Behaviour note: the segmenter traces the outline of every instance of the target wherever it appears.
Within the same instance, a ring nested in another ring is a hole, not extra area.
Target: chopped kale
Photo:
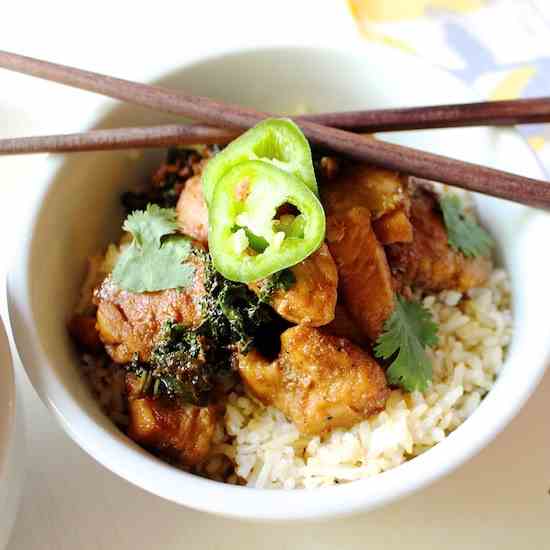
[[[206,253],[198,252],[204,256],[206,291],[202,306],[204,322],[212,339],[217,342],[226,342],[232,346],[236,346],[245,353],[254,343],[256,333],[261,326],[271,323],[276,315],[268,305],[270,296],[256,296],[245,284],[229,281],[214,269],[209,257]]]
[[[151,353],[150,361],[146,363],[136,360],[129,365],[129,369],[138,375],[142,381],[141,390],[142,395],[158,396],[163,395],[198,405],[206,405],[209,400],[211,391],[216,383],[224,374],[228,374],[228,370],[225,365],[220,364],[216,351],[210,346],[210,342],[195,329],[191,329],[173,322],[166,322],[160,341]]]
[[[128,191],[122,194],[121,199],[122,204],[128,214],[136,210],[144,210],[148,204],[156,204],[163,208],[171,208],[175,207],[185,181],[194,174],[193,165],[203,158],[207,158],[215,154],[220,150],[219,146],[213,145],[200,148],[187,148],[173,147],[168,150],[165,161],[154,176],[147,190],[138,192]]]
[[[278,290],[288,290],[296,283],[296,279],[293,273],[290,269],[284,269],[275,273],[268,278],[264,284],[258,297],[260,302],[265,303],[270,303],[273,295]]]
[[[135,361],[129,366],[142,380],[142,395],[163,395],[179,398],[186,402],[202,405],[207,404],[216,385],[234,371],[234,352],[247,353],[260,339],[278,343],[278,334],[288,326],[268,305],[274,291],[280,288],[289,289],[295,280],[291,271],[285,270],[271,277],[258,297],[246,285],[227,280],[214,269],[208,253],[197,249],[192,252],[201,256],[205,267],[205,292],[201,306],[203,323],[195,329],[171,322],[166,324],[159,342],[152,352],[149,364]],[[272,353],[270,349],[261,350],[268,354]],[[264,338],[268,334],[272,337]]]
[[[172,397],[177,396],[188,402],[201,405],[208,402],[209,393],[212,389],[215,383],[216,367],[209,342],[196,330],[188,329],[182,325],[168,322],[165,327],[160,343],[154,349],[151,356],[152,376],[160,381],[156,388],[158,393],[162,393]]]

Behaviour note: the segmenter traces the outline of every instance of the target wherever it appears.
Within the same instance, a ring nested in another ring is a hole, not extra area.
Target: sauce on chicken
[[[160,398],[142,397],[141,392],[141,383],[138,377],[132,374],[127,374],[126,381],[128,398],[129,420],[128,435],[134,440],[147,447],[152,449],[184,466],[192,466],[198,464],[208,456],[214,432],[218,418],[216,408],[212,406],[203,407],[182,403],[169,398]]]
[[[178,222],[181,232],[195,239],[204,245],[208,245],[208,210],[203,196],[201,179],[199,175],[195,175],[187,180],[178,200],[176,207]]]
[[[410,217],[413,228],[413,240],[409,243],[390,244],[387,248],[387,255],[398,290],[410,286],[432,291],[439,291],[447,289],[455,289],[462,292],[481,285],[487,280],[491,266],[490,259],[483,257],[467,258],[449,245],[447,233],[435,193],[418,186],[412,195]]]
[[[274,405],[287,415],[297,426],[302,434],[321,434],[337,427],[345,428],[351,426],[383,408],[389,392],[383,370],[369,354],[346,339],[326,334],[317,329],[301,325],[286,330],[281,336],[281,350],[278,358],[271,363],[255,351],[239,356],[239,371],[248,390],[266,405]]]
[[[332,192],[327,199],[327,240],[329,248],[337,264],[342,296],[348,310],[362,332],[371,340],[376,340],[383,328],[384,323],[394,309],[394,295],[390,270],[383,247],[377,239],[371,225],[371,216],[369,210],[362,206],[355,206],[333,209],[331,204]]]
[[[97,306],[97,330],[107,352],[116,363],[130,363],[138,354],[140,361],[147,361],[167,321],[173,321],[188,326],[197,326],[201,321],[200,301],[205,292],[204,285],[204,270],[199,260],[194,258],[195,273],[193,285],[185,289],[171,289],[155,292],[135,293],[119,289],[109,275],[94,293],[94,301]]]
[[[338,275],[336,265],[326,244],[324,242],[317,251],[303,261],[291,268],[295,281],[288,290],[277,290],[273,295],[270,303],[273,308],[281,317],[293,323],[314,326],[321,326],[330,323],[334,318],[335,308],[337,299]],[[261,292],[262,286],[266,283],[261,281],[250,285],[250,288],[257,293]]]

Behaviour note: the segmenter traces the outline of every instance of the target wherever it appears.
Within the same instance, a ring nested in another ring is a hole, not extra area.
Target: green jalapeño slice
[[[319,248],[325,236],[325,213],[315,193],[294,175],[268,162],[258,160],[242,162],[226,173],[216,186],[211,202],[209,213],[209,247],[215,268],[226,278],[234,281],[246,283],[252,282],[299,263]]]
[[[204,195],[207,205],[211,203],[215,186],[232,168],[245,161],[252,160],[261,160],[269,163],[295,176],[308,186],[317,195],[317,186],[309,143],[297,125],[289,119],[266,119],[240,136],[229,144],[219,153],[208,162],[202,177]]]

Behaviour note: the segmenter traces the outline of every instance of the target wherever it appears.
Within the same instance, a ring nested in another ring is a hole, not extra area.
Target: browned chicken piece
[[[409,199],[407,178],[395,172],[363,164],[349,164],[344,167],[334,179],[330,180],[329,189],[339,189],[338,193],[332,195],[331,200],[333,209],[348,208],[352,206],[364,206],[370,211],[372,220],[376,220],[384,215],[397,209],[403,209],[407,212]]]
[[[383,247],[378,241],[371,226],[371,218],[369,210],[363,206],[339,207],[333,209],[333,197],[339,196],[340,188],[334,188],[326,194],[327,220],[327,243],[337,265],[341,294],[348,310],[360,329],[373,342],[382,331],[384,323],[394,309],[394,295],[390,270]]]
[[[239,372],[249,392],[265,404],[275,406],[294,422],[301,433],[311,435],[322,434],[339,427],[348,428],[383,409],[389,391],[383,370],[369,354],[345,339],[326,334],[318,329],[300,325],[286,330],[281,336],[281,350],[278,359],[271,363],[255,351],[239,356]]]
[[[109,275],[94,293],[94,302],[97,306],[97,329],[107,352],[116,363],[129,363],[137,353],[140,360],[147,361],[152,350],[156,344],[166,322],[171,321],[189,326],[197,326],[201,319],[201,310],[200,301],[205,292],[204,283],[204,267],[198,258],[194,257],[190,262],[194,262],[195,272],[193,285],[186,289],[172,289],[155,292],[134,293],[117,288]]]
[[[127,374],[126,379],[128,397],[129,421],[128,436],[142,445],[154,449],[163,455],[177,461],[180,466],[189,467],[197,464],[202,461],[208,456],[217,420],[217,413],[215,407],[199,407],[188,404],[183,404],[176,400],[164,398],[140,397],[140,380],[134,374]]]
[[[404,208],[400,208],[387,213],[373,222],[373,229],[379,241],[383,245],[405,242],[412,242],[413,238],[413,227]]]
[[[69,320],[68,327],[69,332],[79,346],[85,351],[93,353],[97,353],[103,351],[103,345],[96,326],[96,318],[91,315],[82,315],[76,314]]]
[[[208,213],[206,204],[203,195],[201,177],[196,175],[187,180],[178,200],[176,208],[178,224],[181,231],[185,234],[204,244],[208,244]]]
[[[359,328],[343,303],[337,302],[335,309],[334,318],[330,323],[322,327],[323,332],[336,336],[346,338],[357,345],[364,346],[368,344],[368,342],[363,333]]]
[[[271,305],[284,319],[297,324],[304,324],[312,326],[321,326],[329,323],[333,320],[337,297],[338,277],[336,266],[326,244],[324,242],[316,252],[295,266],[291,270],[295,278],[295,283],[287,290],[281,289],[272,294]],[[248,285],[254,292],[259,293],[266,280]]]
[[[362,333],[374,342],[382,331],[384,323],[394,309],[394,295],[391,274],[384,249],[373,227],[377,227],[384,241],[411,240],[411,227],[407,217],[409,206],[408,180],[397,173],[361,164],[351,164],[342,169],[338,175],[325,186],[322,196],[327,214],[327,243],[337,265],[341,292],[346,307]]]
[[[411,201],[411,220],[414,230],[414,238],[410,244],[401,243],[387,246],[388,259],[396,282],[396,287],[400,290],[407,286],[413,286],[432,291],[438,291],[449,289],[464,291],[482,284],[486,281],[490,271],[490,260],[482,257],[467,258],[449,245],[447,234],[435,194],[419,186],[415,191]]]

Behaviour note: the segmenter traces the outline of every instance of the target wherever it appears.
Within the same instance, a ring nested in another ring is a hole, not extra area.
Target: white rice
[[[429,351],[433,364],[433,382],[426,392],[406,393],[397,389],[392,392],[384,411],[346,430],[336,429],[323,438],[301,436],[295,426],[278,409],[264,406],[252,398],[231,394],[225,414],[225,430],[230,442],[219,445],[219,451],[235,462],[236,474],[251,486],[262,488],[310,488],[351,481],[372,476],[395,467],[438,443],[472,414],[491,387],[503,363],[504,355],[512,335],[512,317],[510,307],[510,287],[507,274],[501,269],[494,271],[485,287],[471,290],[464,295],[453,290],[423,298],[424,305],[430,309],[439,327],[439,345]]]

